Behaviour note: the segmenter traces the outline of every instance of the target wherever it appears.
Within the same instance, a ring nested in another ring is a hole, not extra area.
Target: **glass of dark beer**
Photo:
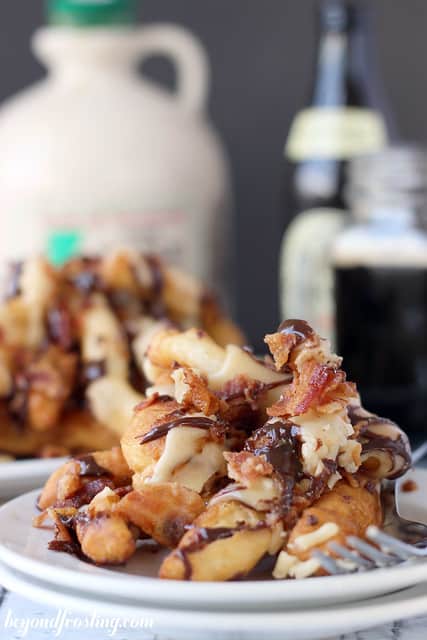
[[[342,354],[349,379],[360,380],[362,399],[367,409],[390,418],[397,422],[414,437],[427,432],[427,150],[413,147],[392,147],[380,153],[355,159],[349,167],[347,198],[352,214],[352,224],[340,234],[334,246],[333,254],[335,289],[337,352]]]

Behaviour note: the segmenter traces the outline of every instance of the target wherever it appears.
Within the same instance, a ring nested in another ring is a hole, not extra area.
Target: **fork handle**
[[[414,451],[412,453],[412,462],[414,465],[418,463],[427,453],[427,441],[421,445]]]

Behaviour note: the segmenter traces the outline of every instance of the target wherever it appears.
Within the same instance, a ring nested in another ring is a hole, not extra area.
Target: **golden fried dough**
[[[292,531],[287,546],[287,551],[301,560],[305,560],[309,558],[314,547],[321,550],[326,549],[331,540],[345,545],[345,538],[351,535],[363,537],[368,525],[380,525],[382,521],[382,513],[378,486],[374,482],[361,483],[357,486],[353,486],[343,480],[336,484],[332,490],[319,498],[310,508],[306,509]],[[312,536],[313,546],[310,545],[310,538],[303,538],[308,534],[316,532],[327,523],[334,523],[337,528],[335,533],[322,542],[316,543],[316,536]]]
[[[94,563],[115,565],[124,563],[132,556],[135,551],[136,547],[135,537],[124,520],[120,516],[113,513],[102,513],[97,515],[91,520],[87,522],[83,521],[77,523],[76,528],[77,537],[81,545],[82,552],[91,559]]]
[[[66,499],[82,487],[86,478],[90,478],[94,475],[99,476],[105,470],[105,475],[111,478],[115,485],[122,486],[131,482],[131,473],[119,447],[114,447],[110,450],[95,452],[69,461],[60,466],[47,480],[38,501],[38,507],[43,510],[52,506],[57,502]]]
[[[137,491],[132,491],[122,498],[115,511],[123,516],[163,546],[172,548],[176,546],[184,534],[186,525],[190,525],[203,510],[205,505],[198,493],[174,483],[166,483],[162,484],[146,484]]]
[[[134,473],[143,474],[148,474],[155,464],[160,458],[164,448],[165,436],[142,445],[139,439],[152,428],[153,424],[179,408],[178,402],[167,399],[164,401],[155,400],[152,402],[143,403],[136,408],[129,427],[125,432],[121,439],[121,445],[123,453],[127,463]]]
[[[270,551],[274,553],[277,549],[272,549],[274,535],[272,529],[265,524],[262,515],[238,502],[231,501],[214,505],[201,514],[194,522],[192,527],[187,531],[176,549],[163,562],[158,575],[162,578],[201,581],[223,581],[243,576],[250,572],[262,557]]]

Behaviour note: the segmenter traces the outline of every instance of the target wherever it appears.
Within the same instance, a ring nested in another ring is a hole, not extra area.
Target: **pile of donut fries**
[[[157,257],[128,250],[118,250],[101,257],[77,257],[56,268],[38,256],[12,266],[6,286],[5,298],[0,305],[0,460],[29,457],[52,457],[109,448],[118,444],[132,414],[133,407],[144,398],[146,382],[141,370],[145,337],[160,320],[182,328],[195,326],[203,329],[220,344],[231,342],[241,344],[244,339],[240,332],[222,311],[215,299],[198,281],[175,268],[169,267]],[[108,411],[105,410],[105,396],[109,399]]]
[[[325,575],[312,551],[327,550],[331,540],[344,544],[347,535],[363,536],[368,525],[382,525],[381,481],[402,475],[411,465],[411,453],[407,437],[396,424],[363,410],[355,384],[347,381],[339,357],[332,353],[328,344],[304,320],[285,320],[275,333],[264,336],[271,354],[261,359],[237,344],[222,345],[205,331],[195,328],[180,330],[160,320],[139,337],[139,363],[148,385],[143,398],[136,406],[121,439],[120,446],[71,459],[50,476],[37,502],[41,512],[34,520],[35,527],[53,523],[55,534],[49,548],[76,554],[79,558],[101,565],[125,564],[149,538],[165,549],[158,575],[164,579],[204,581],[227,581],[250,576],[264,565],[275,579]],[[112,416],[120,401],[120,389],[103,396],[103,412]]]

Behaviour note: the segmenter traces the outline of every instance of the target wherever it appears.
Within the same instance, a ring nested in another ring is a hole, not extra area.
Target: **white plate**
[[[0,561],[9,567],[36,578],[40,577],[58,587],[74,588],[78,585],[88,593],[113,597],[119,594],[125,598],[138,599],[141,603],[193,609],[201,608],[215,610],[268,609],[272,610],[293,607],[299,603],[317,603],[352,601],[382,594],[427,581],[427,560],[411,561],[392,568],[382,569],[354,575],[313,578],[300,581],[276,581],[272,580],[219,583],[199,583],[162,580],[155,577],[163,555],[138,551],[126,566],[112,569],[99,567],[83,562],[68,554],[49,551],[46,546],[54,533],[50,530],[33,529],[30,518],[36,513],[35,502],[38,490],[15,499],[0,508]],[[427,471],[423,471],[423,477],[427,485]]]
[[[32,600],[52,606],[67,612],[82,613],[91,618],[94,614],[110,619],[124,619],[132,624],[132,620],[151,624],[149,631],[154,634],[164,633],[173,638],[216,640],[259,640],[264,637],[273,640],[312,640],[369,628],[399,619],[427,614],[427,585],[424,584],[368,601],[336,606],[330,604],[321,608],[310,608],[306,606],[303,610],[278,611],[274,612],[253,611],[245,612],[191,611],[152,607],[133,601],[124,604],[120,599],[90,596],[83,592],[65,588],[59,589],[53,585],[21,574],[0,564],[0,581],[6,588]]]
[[[42,459],[19,460],[10,462],[0,463],[0,501],[6,500],[43,485],[52,472],[64,462],[67,458],[48,458]]]

